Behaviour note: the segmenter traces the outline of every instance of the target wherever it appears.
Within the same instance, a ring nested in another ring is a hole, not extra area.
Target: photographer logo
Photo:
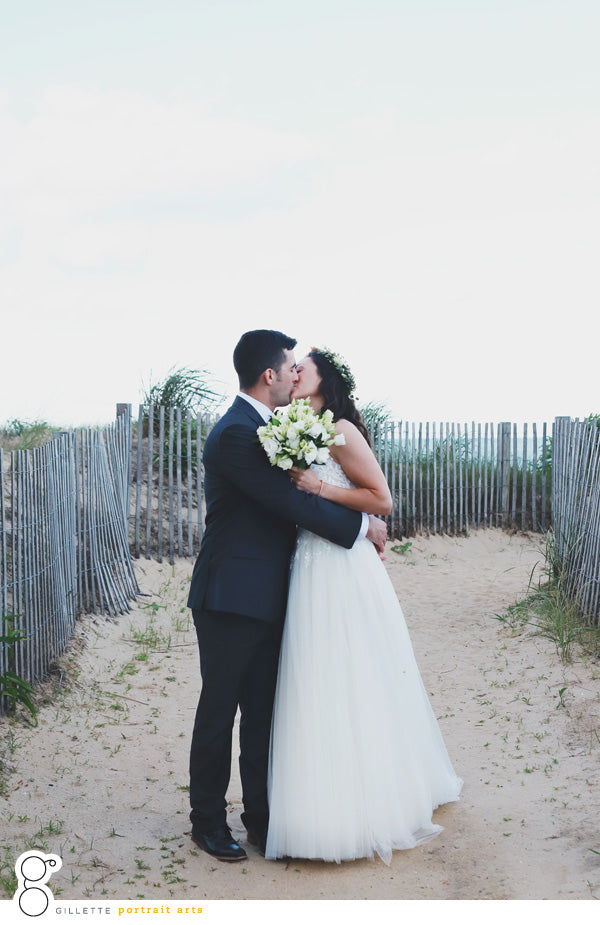
[[[22,912],[29,917],[37,917],[44,913],[53,897],[52,893],[46,884],[52,874],[62,867],[62,859],[55,854],[45,854],[37,849],[21,854],[14,865],[18,881],[18,887],[14,897]]]

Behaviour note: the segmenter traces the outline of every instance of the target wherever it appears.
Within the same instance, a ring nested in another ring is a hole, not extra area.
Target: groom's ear
[[[272,385],[276,380],[277,376],[276,371],[271,368],[266,368],[268,369],[264,370],[261,377],[263,382],[267,385]]]

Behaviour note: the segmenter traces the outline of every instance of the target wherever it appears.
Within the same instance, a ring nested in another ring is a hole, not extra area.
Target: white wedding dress
[[[365,538],[348,550],[301,529],[292,562],[288,607],[281,650],[272,728],[269,779],[270,819],[265,857],[270,859],[289,857],[337,861],[378,855],[389,865],[393,849],[410,849],[436,836],[443,828],[430,820],[435,807],[458,798],[463,783],[454,771],[416,663],[406,624],[395,591],[372,543]],[[352,488],[341,467],[330,457],[326,465],[314,469],[327,482]]]

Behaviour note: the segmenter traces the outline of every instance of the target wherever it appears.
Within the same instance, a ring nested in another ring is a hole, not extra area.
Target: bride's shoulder
[[[335,423],[336,432],[353,437],[357,436],[362,438],[362,436],[356,425],[348,419],[340,418]]]
[[[366,441],[356,425],[348,419],[342,418],[335,422],[336,433],[343,435],[345,441],[341,448],[345,447],[357,449],[362,448],[363,443],[367,447]]]

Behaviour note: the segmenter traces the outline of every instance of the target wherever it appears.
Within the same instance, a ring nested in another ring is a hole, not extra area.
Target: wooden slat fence
[[[133,436],[132,477],[133,486],[129,536],[131,549],[135,557],[143,556],[161,561],[166,556],[172,564],[176,557],[188,557],[197,555],[203,533],[204,507],[204,491],[203,468],[201,463],[203,443],[217,418],[206,415],[197,415],[178,409],[141,405],[138,410],[137,423]]]
[[[552,482],[554,539],[559,562],[568,595],[575,599],[581,612],[597,624],[600,619],[600,424],[594,419],[582,421],[559,417],[555,423],[555,432],[553,440],[553,478]]]
[[[26,640],[11,647],[0,643],[0,674],[10,668],[32,684],[46,676],[51,663],[64,649],[73,631],[77,615],[86,610],[114,615],[128,611],[138,589],[128,544],[131,422],[127,414],[105,430],[84,429],[59,435],[41,448],[4,454],[0,448],[0,617],[10,617],[9,626],[27,636]]]
[[[388,520],[391,536],[399,538],[426,533],[468,534],[469,529],[486,526],[545,532],[551,523],[551,441],[546,424],[483,423],[387,422],[370,428],[373,448],[390,486],[394,508]]]
[[[134,427],[130,406],[120,406],[116,423],[105,429],[84,429],[60,435],[39,449],[0,455],[0,616],[11,616],[11,627],[25,632],[27,640],[14,647],[0,646],[0,673],[10,668],[32,683],[43,677],[70,637],[78,612],[125,613],[138,591],[131,555],[158,559],[196,556],[202,539],[204,518],[202,446],[216,419],[175,409],[140,406]],[[600,430],[588,424],[557,418],[550,435],[546,424],[436,423],[389,422],[372,428],[373,448],[393,492],[393,509],[388,521],[392,538],[431,533],[464,534],[480,526],[545,532],[554,525],[558,550],[567,567],[571,586],[587,613],[598,615],[600,562]]]
[[[422,533],[467,534],[471,528],[492,526],[545,532],[551,523],[551,442],[546,424],[481,424],[388,422],[371,428],[373,448],[393,493],[393,509],[388,521],[391,537],[400,538]],[[216,419],[172,409],[139,406],[134,432],[132,509],[130,523],[130,541],[133,555],[174,561],[177,556],[193,557],[198,553],[203,531],[203,474],[201,461],[203,442]]]

